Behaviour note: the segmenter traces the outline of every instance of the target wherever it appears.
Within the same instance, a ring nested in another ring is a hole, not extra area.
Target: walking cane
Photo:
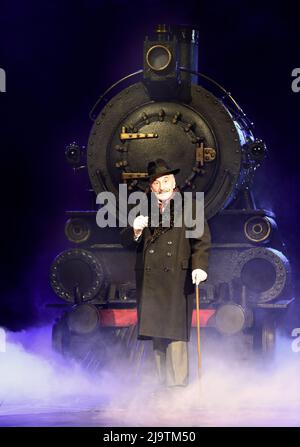
[[[199,285],[196,284],[196,311],[197,331],[197,341],[198,361],[198,376],[200,382],[201,376],[201,365],[200,346],[200,314],[199,295]]]

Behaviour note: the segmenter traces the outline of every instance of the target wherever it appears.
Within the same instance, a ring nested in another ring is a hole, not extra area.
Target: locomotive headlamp
[[[263,160],[266,156],[267,151],[265,143],[261,140],[260,139],[256,139],[256,140],[248,145],[248,153],[252,160],[259,162],[263,161]]]
[[[252,216],[245,222],[244,227],[244,233],[246,238],[252,242],[259,243],[268,241],[273,230],[276,229],[276,225],[275,221],[271,218],[266,216]]]
[[[150,48],[149,49],[146,54],[146,61],[148,65],[153,71],[158,72],[163,71],[169,67],[171,63],[172,59],[172,55],[170,51],[166,46],[160,45],[155,45]]]
[[[146,36],[144,43],[143,81],[149,94],[152,99],[159,100],[174,99],[178,93],[178,89],[180,74],[177,69],[178,63],[178,42],[176,36],[166,30],[162,27],[156,35],[151,37],[151,40]]]
[[[67,162],[75,168],[80,166],[82,162],[83,156],[83,148],[74,142],[72,143],[66,147],[65,154]]]
[[[91,230],[90,225],[88,221],[81,218],[70,218],[72,219],[68,219],[65,225],[65,234],[68,239],[72,242],[77,244],[85,242],[89,239],[91,234]]]

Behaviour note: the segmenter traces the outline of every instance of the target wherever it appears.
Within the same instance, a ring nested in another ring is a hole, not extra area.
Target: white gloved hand
[[[139,216],[134,219],[133,226],[135,236],[136,236],[140,235],[145,227],[148,226],[148,216],[141,216],[143,215]]]
[[[204,270],[200,269],[194,269],[192,272],[192,282],[198,286],[199,284],[207,279],[207,274]]]

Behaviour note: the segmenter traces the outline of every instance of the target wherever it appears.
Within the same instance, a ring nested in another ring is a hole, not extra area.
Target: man
[[[149,216],[137,216],[133,223],[133,228],[126,229],[122,235],[123,245],[128,246],[130,242],[136,243],[137,253],[135,270],[136,274],[138,323],[138,339],[152,339],[155,358],[160,381],[168,387],[181,387],[188,385],[188,350],[187,343],[190,338],[190,332],[194,298],[194,284],[198,284],[207,279],[208,262],[210,243],[210,232],[206,219],[204,223],[204,234],[198,238],[186,238],[187,229],[183,221],[181,228],[174,225],[174,206],[172,198],[177,190],[175,176],[180,170],[170,168],[163,159],[158,159],[148,164],[148,178],[151,192],[155,195],[159,209],[160,219],[159,226],[152,228]],[[161,223],[167,210],[170,214],[170,224],[166,227]]]

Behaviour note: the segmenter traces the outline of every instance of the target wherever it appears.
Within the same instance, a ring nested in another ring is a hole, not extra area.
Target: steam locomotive
[[[126,184],[129,192],[146,190],[146,168],[149,161],[160,157],[181,169],[176,181],[182,191],[203,191],[205,195],[205,213],[212,235],[212,244],[208,280],[200,285],[200,322],[203,329],[209,329],[224,338],[235,337],[250,339],[252,348],[267,353],[274,349],[276,326],[294,299],[291,278],[291,269],[284,243],[278,231],[275,215],[269,210],[257,208],[253,191],[254,173],[266,157],[267,151],[263,141],[255,137],[253,125],[229,92],[214,80],[198,71],[198,50],[199,32],[193,27],[158,25],[152,34],[144,39],[143,68],[123,78],[107,89],[97,102],[90,113],[93,124],[86,149],[73,142],[67,147],[65,153],[68,162],[76,172],[84,165],[87,169],[95,203],[95,196],[104,191],[112,192],[118,197],[119,184]],[[136,307],[134,266],[135,252],[122,247],[120,239],[120,228],[100,228],[96,222],[97,206],[92,209],[66,212],[65,233],[69,246],[53,260],[50,273],[50,283],[55,294],[64,301],[65,308],[53,327],[53,346],[57,351],[74,357],[87,365],[101,365],[105,360],[105,353],[113,344],[120,343],[132,351],[142,349],[136,340]]]

